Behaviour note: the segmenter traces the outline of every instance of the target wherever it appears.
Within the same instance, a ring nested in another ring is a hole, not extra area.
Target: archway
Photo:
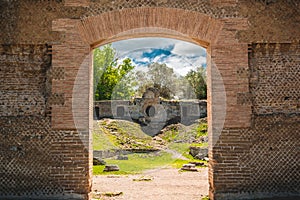
[[[191,199],[208,195],[208,187],[207,154],[207,142],[206,107],[206,92],[202,94],[200,88],[206,89],[206,50],[198,45],[183,41],[168,38],[146,37],[118,41],[94,49],[94,103],[100,112],[93,115],[98,117],[94,122],[93,138],[94,160],[104,160],[105,164],[93,165],[93,182],[92,189],[94,197],[100,197],[108,192],[115,193],[123,192],[122,198],[129,199],[145,198],[151,194],[151,199],[160,199],[183,198]],[[119,166],[116,172],[106,172],[106,165],[115,165]],[[145,180],[144,176],[149,180],[142,184],[132,180]],[[129,62],[131,66],[124,69],[124,61]],[[127,74],[121,79],[117,74]],[[197,156],[199,150],[206,153]],[[125,148],[128,152],[122,152]]]
[[[239,103],[238,99],[248,95],[248,77],[242,75],[232,76],[237,70],[248,70],[248,45],[244,43],[239,43],[235,38],[236,31],[247,28],[247,22],[243,19],[216,19],[200,13],[178,9],[160,8],[136,8],[110,12],[80,20],[72,19],[59,19],[53,22],[53,30],[63,32],[65,37],[64,43],[53,45],[53,71],[65,70],[65,79],[57,79],[52,86],[52,93],[60,95],[64,94],[65,104],[52,107],[52,128],[57,129],[76,129],[82,132],[82,141],[91,152],[91,142],[89,134],[92,127],[91,123],[92,115],[92,73],[91,50],[96,46],[122,39],[144,36],[166,36],[199,44],[207,48],[208,90],[208,116],[210,144],[210,170],[209,177],[211,197],[219,190],[218,185],[226,184],[226,179],[220,179],[214,178],[217,174],[213,169],[217,164],[214,152],[220,151],[213,148],[224,128],[244,128],[250,126],[251,108],[248,104]],[[92,159],[89,155],[89,166],[90,172],[87,178],[87,184],[91,184],[91,173]],[[236,116],[240,117],[236,121]]]

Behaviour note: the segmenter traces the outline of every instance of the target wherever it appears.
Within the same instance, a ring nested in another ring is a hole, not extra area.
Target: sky
[[[112,47],[116,49],[117,55],[120,61],[124,58],[129,58],[132,60],[132,64],[136,66],[135,70],[147,71],[147,66],[153,62],[164,63],[169,67],[173,68],[173,69],[176,74],[184,76],[192,69],[196,69],[196,67],[202,66],[206,67],[206,49],[195,44],[175,39],[163,38],[148,37],[146,38],[138,38],[118,41],[112,43]]]

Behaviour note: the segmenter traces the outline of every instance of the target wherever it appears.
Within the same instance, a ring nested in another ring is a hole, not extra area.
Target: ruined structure
[[[134,98],[132,101],[128,100],[112,100],[100,101],[94,102],[94,119],[112,118],[133,121],[142,125],[145,130],[149,130],[146,132],[152,136],[156,134],[165,126],[171,124],[177,123],[181,123],[187,125],[194,123],[196,119],[207,117],[207,104],[206,100],[164,100],[159,98],[159,92],[152,88],[148,88],[141,98]]]
[[[281,196],[285,197],[300,196],[299,150],[300,112],[300,88],[299,0],[197,0],[186,1],[176,0],[111,0],[0,0],[0,6],[0,192],[0,199],[26,199],[30,197],[38,199],[89,199],[91,190],[92,162],[91,132],[93,115],[92,88],[92,49],[100,45],[127,38],[154,36],[175,38],[196,43],[207,48],[209,148],[209,172],[210,198],[215,200],[272,197]]]

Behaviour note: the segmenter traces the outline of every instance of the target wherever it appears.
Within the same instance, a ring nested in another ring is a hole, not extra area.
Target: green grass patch
[[[176,151],[181,154],[185,157],[189,159],[190,160],[195,160],[189,153],[189,148],[190,144],[188,143],[172,143],[170,144],[169,144],[168,148]]]
[[[164,152],[160,152],[157,156],[155,153],[151,153],[147,154],[143,153],[132,154],[128,155],[128,160],[123,160],[105,159],[108,165],[109,164],[115,164],[119,166],[120,170],[121,171],[113,172],[103,172],[104,166],[94,166],[93,169],[93,174],[96,175],[121,174],[119,175],[134,174],[135,174],[143,172],[145,170],[154,169],[160,167],[171,167],[173,162],[176,160],[174,159],[173,159],[171,154]]]
[[[169,144],[168,148],[176,151],[184,156],[185,157],[189,159],[187,160],[177,160],[173,163],[173,167],[178,168],[179,168],[184,164],[188,164],[186,163],[191,162],[195,161],[198,162],[201,160],[196,159],[191,155],[189,153],[189,147],[192,145],[188,143],[172,143],[170,144]],[[200,144],[193,143],[196,145],[202,145],[201,147],[209,146],[208,145],[208,143],[198,143]],[[200,161],[202,162],[206,164],[207,164],[207,161]]]
[[[100,150],[117,149],[115,148],[123,149],[127,149],[131,148],[136,149],[155,149],[156,143],[152,141],[152,137],[148,135],[143,132],[138,124],[123,120],[119,120],[105,119],[97,122],[94,127],[93,134],[93,145],[94,150]]]
[[[207,136],[208,134],[208,124],[206,123],[201,123],[197,126],[196,130],[197,134],[196,136],[197,138],[203,136]]]
[[[171,128],[171,129],[167,131],[163,134],[162,135],[162,139],[166,141],[167,142],[171,142],[175,140],[178,136],[179,133],[178,130],[177,130],[173,128]]]
[[[93,150],[103,150],[112,149],[116,149],[116,145],[115,147],[113,140],[108,137],[103,128],[99,127],[96,128],[95,127],[92,133],[93,133]]]
[[[194,143],[190,144],[190,146],[195,147],[208,147],[208,143]]]

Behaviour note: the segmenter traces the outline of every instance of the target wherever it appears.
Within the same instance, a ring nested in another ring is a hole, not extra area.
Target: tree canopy
[[[128,57],[121,61],[123,62],[119,62],[116,56],[116,52],[111,46],[110,44],[102,47],[103,48],[98,48],[94,50],[94,88],[95,100],[100,100],[123,99],[127,99],[134,95],[134,86],[137,84],[134,80],[132,69],[133,70],[135,66],[133,66],[131,61]]]
[[[175,93],[174,93],[176,89],[174,83],[175,82],[177,78],[172,68],[168,67],[166,64],[152,63],[148,65],[148,71],[146,72],[139,71],[135,73],[138,81],[139,79],[139,83],[138,94],[141,95],[147,88],[152,87],[153,87],[159,90],[160,96],[166,99],[171,99],[174,97]]]
[[[207,97],[207,89],[206,76],[206,72],[205,68],[201,67],[199,67],[195,70],[193,70],[189,71],[187,75],[185,76],[187,80],[193,89],[197,99],[206,99]]]
[[[206,99],[207,95],[206,75],[206,71],[204,67],[199,67],[194,70],[190,70],[185,76],[176,75],[173,69],[169,67],[165,64],[155,63],[151,63],[148,67],[148,71],[146,72],[141,71],[137,71],[135,75],[139,83],[139,87],[137,92],[140,97],[145,90],[149,87],[157,88],[160,93],[160,96],[166,99],[171,99],[175,98],[184,99]]]
[[[167,99],[207,99],[206,70],[204,67],[199,67],[194,70],[190,70],[185,76],[175,74],[173,68],[169,67],[165,64],[157,63],[152,63],[148,65],[147,71],[134,71],[135,65],[134,67],[130,58],[126,58],[121,61],[118,61],[115,49],[114,50],[110,44],[94,50],[94,100],[108,100],[129,99],[134,96],[142,96],[148,87],[153,87],[159,90],[160,97]]]

